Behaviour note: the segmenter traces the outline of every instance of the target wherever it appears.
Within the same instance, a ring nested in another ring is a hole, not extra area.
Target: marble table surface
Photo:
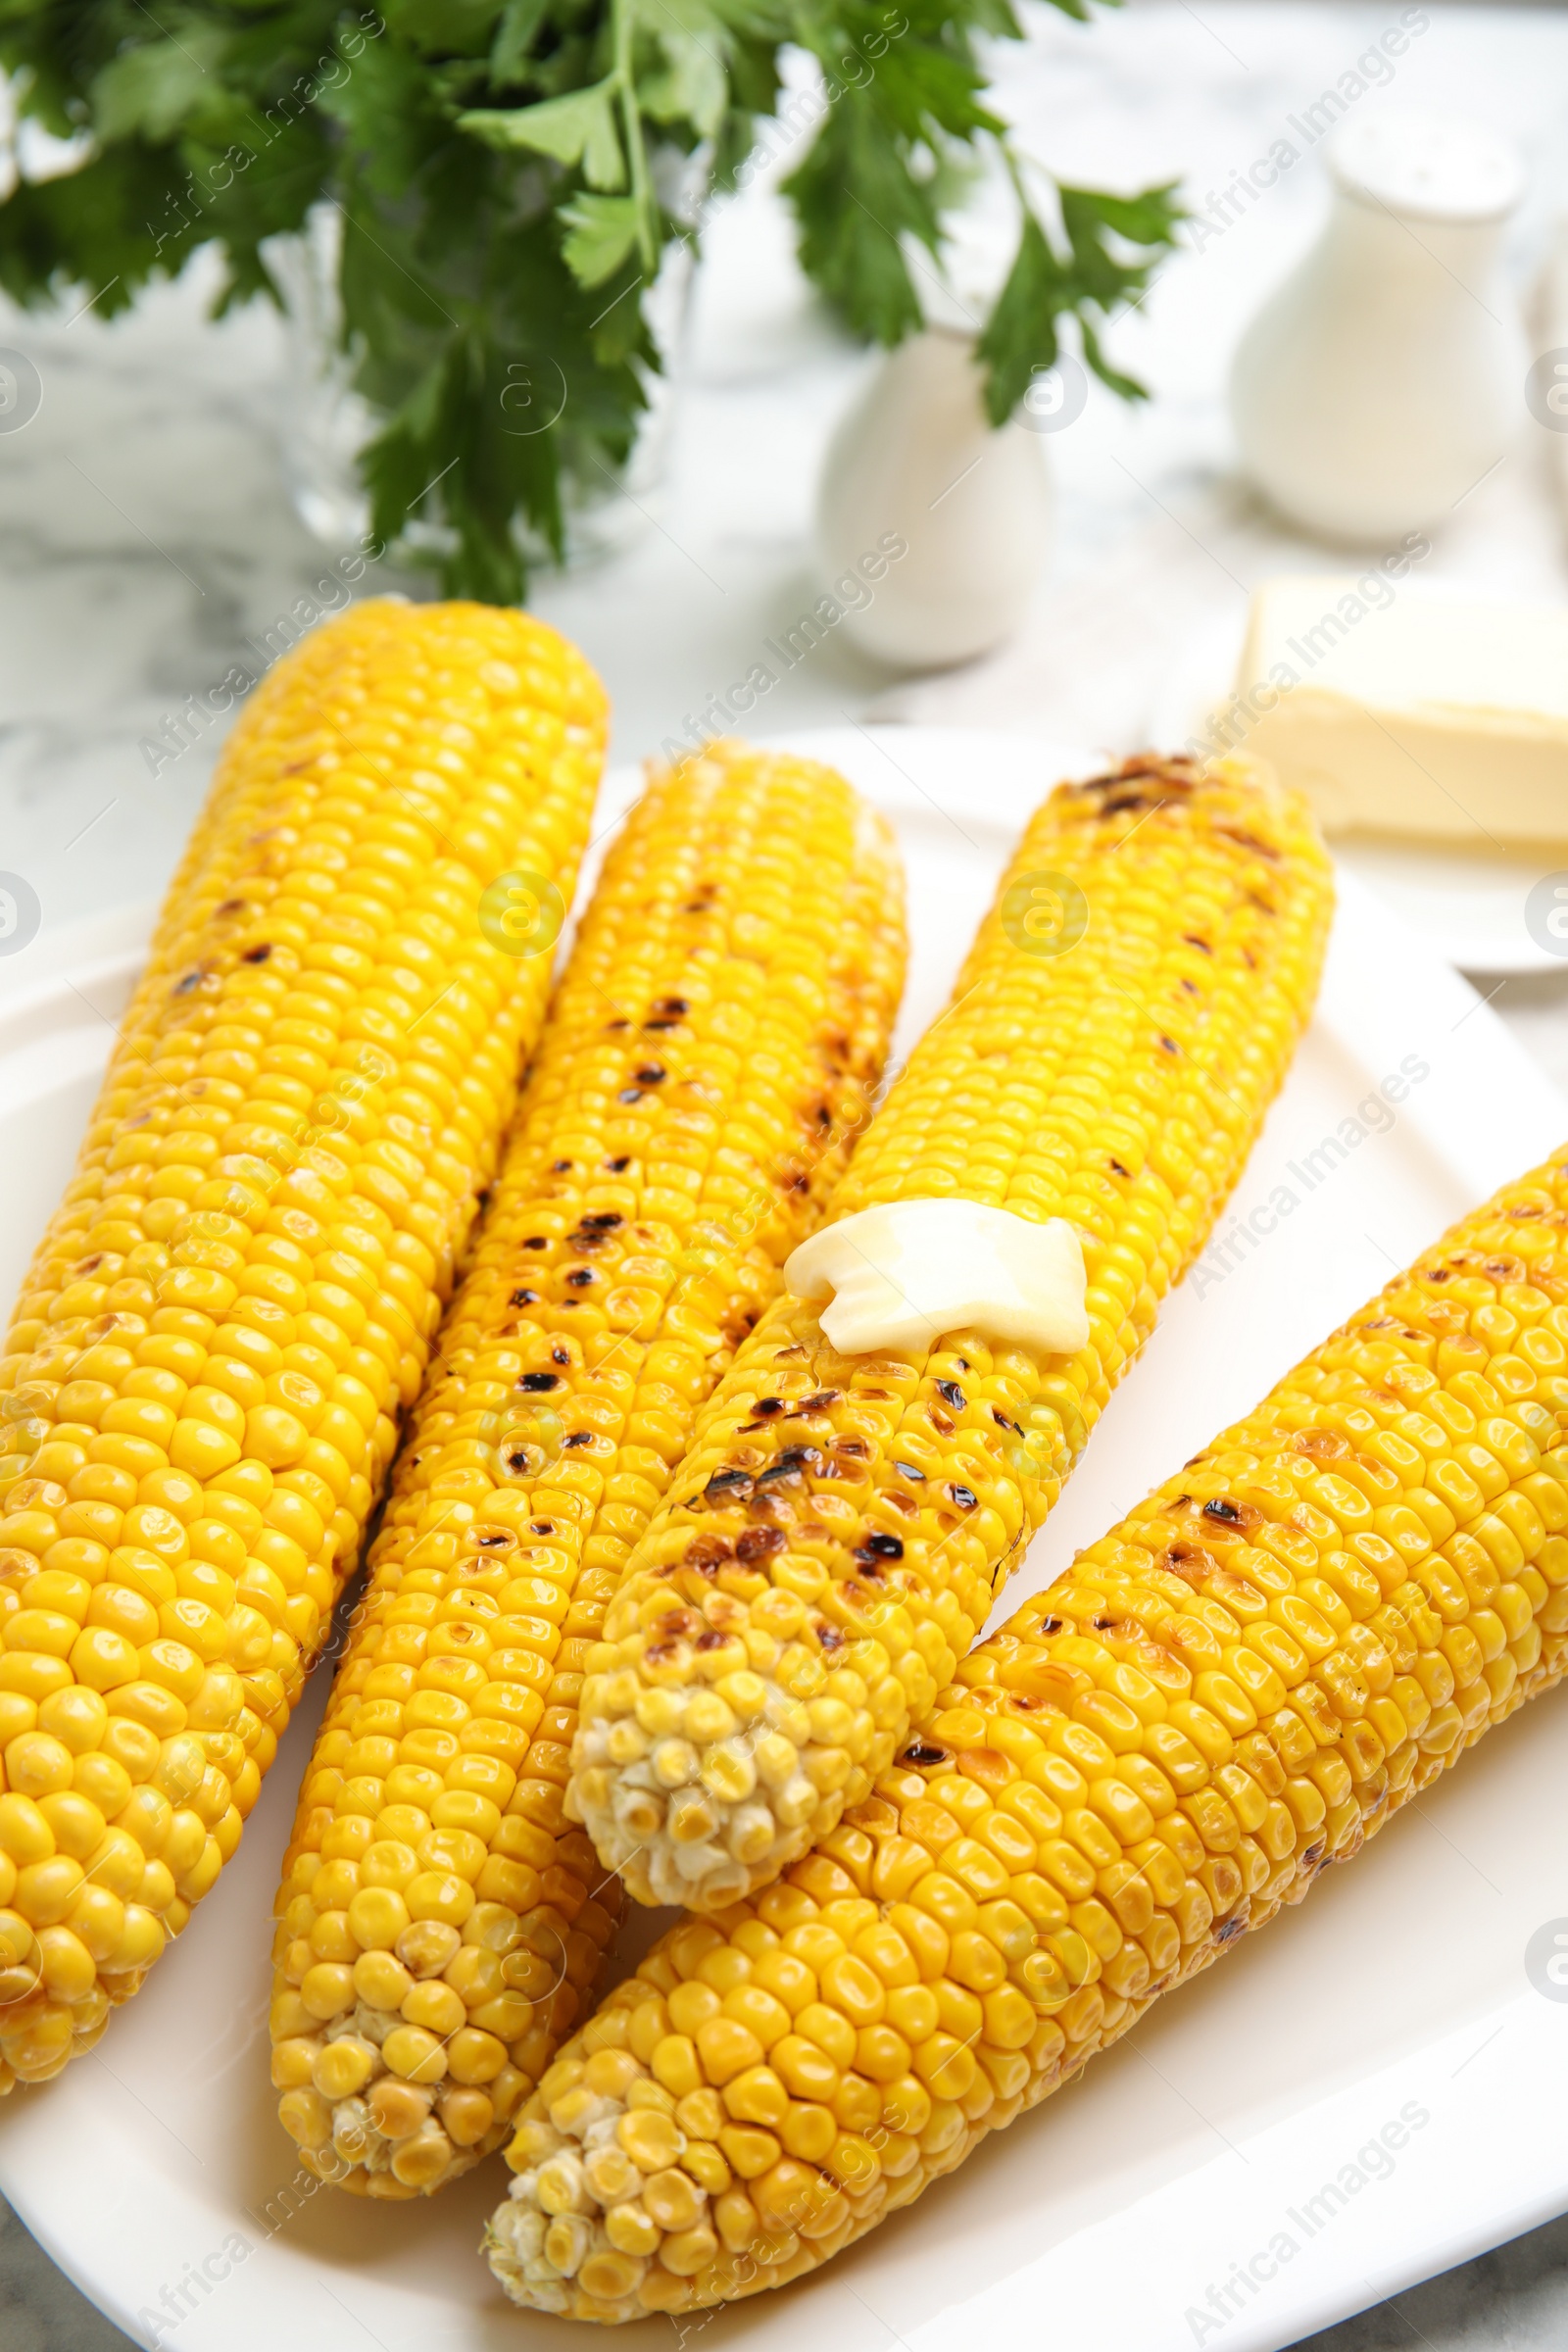
[[[0,314],[0,343],[25,351],[42,378],[43,404],[26,431],[0,437],[0,867],[26,876],[44,907],[38,955],[61,952],[73,921],[161,891],[203,793],[217,744],[210,734],[154,776],[140,746],[188,696],[214,684],[320,574],[331,554],[298,522],[283,488],[277,437],[298,391],[275,318],[257,309],[210,325],[201,267],[120,321]],[[1040,585],[1014,650],[989,670],[901,681],[833,635],[777,684],[761,724],[793,727],[881,715],[1000,724],[1128,749],[1145,738],[1195,632],[1240,618],[1248,590],[1267,568],[1335,563],[1269,520],[1235,474],[1222,394],[1230,350],[1256,302],[1314,234],[1325,202],[1320,169],[1306,162],[1222,235],[1173,261],[1151,298],[1112,331],[1112,355],[1147,378],[1155,398],[1134,412],[1096,390],[1075,425],[1051,440],[1055,520]],[[538,583],[532,602],[586,649],[611,687],[619,758],[650,752],[814,597],[810,504],[824,441],[873,363],[817,307],[794,265],[784,208],[764,181],[710,223],[683,360],[664,492],[623,551],[590,571]],[[1038,9],[1026,48],[1004,59],[1000,100],[1060,177],[1120,186],[1180,177],[1199,208],[1268,145],[1284,116],[1335,80],[1399,13],[1396,3],[1140,0],[1087,27]],[[1511,238],[1510,267],[1523,293],[1568,207],[1568,13],[1432,3],[1393,85],[1362,100],[1472,116],[1518,138],[1531,168],[1531,192]],[[1568,2221],[1561,2221],[1313,2338],[1315,2352],[1373,2352],[1407,2344],[1534,2352],[1568,2341]],[[1543,600],[1568,595],[1568,527],[1539,434],[1518,448],[1437,534],[1429,573]],[[13,2352],[101,2352],[123,2344],[0,2206],[0,2345]],[[1480,986],[1568,1096],[1568,967]],[[0,964],[0,992],[27,980],[26,952]]]

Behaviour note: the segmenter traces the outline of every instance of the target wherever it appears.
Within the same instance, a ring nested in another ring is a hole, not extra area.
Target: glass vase
[[[293,508],[316,540],[334,550],[355,550],[370,530],[369,504],[358,474],[358,455],[380,427],[379,413],[354,388],[354,357],[342,347],[338,272],[343,218],[334,206],[316,206],[303,232],[268,239],[265,259],[283,299],[285,369],[275,426],[284,479]],[[596,482],[564,479],[564,569],[583,568],[622,551],[653,525],[662,506],[695,274],[692,246],[683,240],[669,246],[643,307],[662,366],[643,377],[647,399],[627,462],[617,474]],[[443,523],[414,520],[405,536],[412,553],[438,559],[451,548],[453,536]],[[541,389],[517,367],[501,399],[508,416],[527,420]],[[540,535],[518,523],[519,543],[530,568],[554,568],[557,560]]]

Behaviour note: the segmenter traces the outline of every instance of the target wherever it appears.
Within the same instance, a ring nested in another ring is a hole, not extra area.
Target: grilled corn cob
[[[561,1808],[582,1665],[620,1569],[687,1443],[695,1409],[779,1287],[782,1258],[819,1218],[885,1055],[903,974],[902,879],[887,832],[840,779],[815,763],[722,745],[656,781],[612,854],[554,1005],[471,1265],[449,1315],[372,1556],[372,1577],[316,1745],[278,1900],[273,2067],[282,2119],[314,2171],[355,2190],[394,2198],[433,2189],[491,2148],[591,1999],[620,1892]]]
[[[568,1804],[639,1900],[713,1909],[764,1885],[859,1798],[952,1676],[989,1611],[995,1588],[1048,1513],[1098,1414],[1236,1179],[1301,1029],[1314,994],[1330,904],[1328,867],[1304,808],[1231,762],[1201,774],[1186,762],[1130,761],[1116,774],[1057,791],[1029,827],[942,1018],[918,1048],[833,1199],[829,1222],[886,1200],[956,1197],[1078,1228],[1088,1268],[1089,1345],[1068,1358],[957,1331],[909,1355],[838,1356],[809,1306],[786,1297],[748,1342],[700,1421],[690,1456],[630,1563],[588,1666]]]
[[[511,868],[569,893],[601,765],[605,700],[582,659],[538,622],[473,606],[416,609],[376,601],[319,630],[276,668],[241,717],[172,890],[71,1185],[28,1272],[0,1376],[0,2087],[47,2077],[96,2037],[229,1858],[358,1544],[393,1447],[394,1414],[415,1396],[453,1262],[496,1161],[520,1059],[543,1011],[549,960],[500,953],[479,927],[480,894]]]
[[[929,1725],[817,1849],[755,1901],[670,1933],[564,2052],[529,2105],[508,2158],[520,2172],[488,2235],[491,2265],[518,2302],[607,2322],[736,2297],[814,2268],[1070,2076],[1148,2008],[1344,1860],[1490,1727],[1561,1675],[1568,1653],[1568,1152],[1472,1214],[968,1658]]]

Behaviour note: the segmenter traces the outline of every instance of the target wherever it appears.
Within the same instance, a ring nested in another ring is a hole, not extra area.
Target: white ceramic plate
[[[1565,969],[1565,958],[1541,946],[1525,923],[1525,903],[1533,887],[1555,868],[1551,856],[1501,849],[1474,850],[1446,845],[1348,837],[1335,845],[1341,866],[1362,879],[1407,927],[1451,964],[1465,972],[1511,975]],[[1154,698],[1146,727],[1151,742],[1176,744],[1203,734],[1211,714],[1227,706],[1241,650],[1241,633],[1232,620],[1212,622],[1187,645]],[[1555,862],[1568,872],[1567,847]]]
[[[815,2280],[685,2324],[654,2320],[618,2338],[630,2352],[670,2352],[701,2331],[709,2347],[952,2352],[987,2339],[1106,2352],[1266,2352],[1568,2205],[1568,2010],[1528,1987],[1522,1958],[1531,1933],[1568,1908],[1568,1702],[1549,1697],[1517,1718],[1306,1903],[1148,2017],[1128,2042]],[[130,2334],[191,2352],[497,2351],[585,2344],[571,2325],[514,2312],[474,2254],[481,2223],[506,2181],[499,2158],[428,2205],[382,2207],[309,2188],[275,2121],[266,2063],[268,1907],[322,1692],[310,1690],[234,1862],[196,1922],[90,2058],[0,2108],[0,2187],[62,2266]],[[1173,1300],[1005,1605],[1043,1584],[1459,1212],[1558,1143],[1568,1111],[1468,985],[1396,926],[1353,879],[1346,882],[1318,1015],[1221,1231],[1241,1237]],[[1081,754],[1003,737],[889,727],[793,738],[842,766],[894,816],[907,858],[915,953],[901,1046],[935,1012],[1023,816]],[[107,1028],[81,1000],[113,1015],[128,979],[100,971],[13,999],[0,1039],[0,1289],[13,1281],[73,1159]],[[1401,1065],[1418,1074],[1395,1120],[1309,1187],[1296,1170]],[[1405,2109],[1426,2116],[1396,2155],[1355,2156]],[[606,816],[625,806],[636,780],[623,772],[607,787]],[[1230,2280],[1235,2306],[1225,2318],[1206,2298]]]

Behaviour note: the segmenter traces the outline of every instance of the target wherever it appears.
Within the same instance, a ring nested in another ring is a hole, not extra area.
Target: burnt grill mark
[[[541,1295],[529,1289],[522,1288],[510,1295],[509,1304],[514,1307],[522,1307],[540,1302]]]
[[[543,1394],[554,1390],[561,1385],[558,1374],[542,1372],[530,1372],[522,1374],[515,1385],[519,1390],[528,1394]]]
[[[966,1409],[966,1396],[956,1383],[940,1379],[935,1385],[939,1394],[954,1411],[960,1412]]]
[[[785,1448],[769,1465],[758,1474],[756,1483],[760,1487],[767,1483],[780,1482],[800,1477],[807,1469],[819,1470],[824,1466],[824,1457],[816,1448],[806,1446],[791,1446]]]
[[[974,1492],[963,1485],[954,1483],[949,1485],[947,1492],[957,1508],[966,1512],[976,1507],[978,1498]]]
[[[580,1431],[569,1434],[564,1441],[564,1449],[575,1449],[591,1445],[593,1441],[593,1433],[589,1431]]]
[[[926,1474],[912,1465],[900,1460],[894,1460],[893,1467],[900,1475],[914,1482],[924,1483]]]
[[[1252,851],[1273,862],[1278,862],[1280,855],[1278,849],[1248,830],[1238,827],[1221,825],[1214,828],[1217,834]]]
[[[620,1155],[607,1160],[604,1164],[607,1170],[617,1173],[624,1172],[630,1164],[629,1155]]]
[[[943,1747],[916,1738],[900,1753],[899,1762],[912,1766],[927,1767],[941,1764],[949,1761],[949,1751]]]
[[[655,1063],[647,1063],[638,1068],[633,1074],[640,1086],[651,1087],[662,1083],[668,1073],[662,1065]]]
[[[697,1536],[688,1546],[684,1555],[685,1562],[709,1571],[734,1556],[736,1547],[727,1537],[717,1532]]]

